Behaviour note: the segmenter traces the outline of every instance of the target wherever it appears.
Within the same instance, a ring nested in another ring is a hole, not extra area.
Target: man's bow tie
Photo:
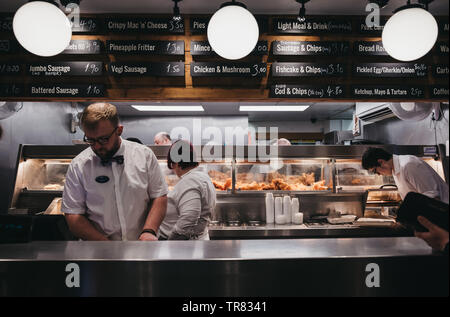
[[[123,155],[119,155],[106,160],[102,160],[101,163],[104,166],[108,165],[108,164],[113,162],[114,160],[117,164],[122,165],[124,162],[124,157]]]

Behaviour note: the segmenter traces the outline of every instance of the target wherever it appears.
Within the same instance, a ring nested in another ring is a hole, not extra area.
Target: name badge
[[[107,176],[100,176],[96,177],[95,181],[102,184],[107,182],[109,181],[109,177]]]

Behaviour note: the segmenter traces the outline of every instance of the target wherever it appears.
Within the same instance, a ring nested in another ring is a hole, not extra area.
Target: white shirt
[[[122,139],[120,148],[114,156],[124,155],[124,164],[119,164],[114,161],[107,165],[103,166],[100,159],[90,147],[85,150],[72,160],[67,173],[63,195],[62,212],[69,214],[84,214],[93,224],[95,228],[112,240],[137,240],[142,230],[150,208],[151,200],[166,195],[168,191],[167,186],[155,155],[149,147]],[[98,182],[99,177],[110,179],[104,183]]]
[[[393,155],[393,167],[394,165],[393,176],[396,184],[398,188],[398,192],[403,200],[410,191],[423,194],[429,197],[438,199],[448,204],[449,202],[449,187],[441,177],[425,162],[415,156],[409,155]]]
[[[191,239],[207,240],[209,239],[207,227],[216,204],[216,190],[209,176],[198,167],[182,175],[180,180],[168,194],[168,203],[166,216],[159,229],[159,236],[170,239],[172,234],[182,235]]]

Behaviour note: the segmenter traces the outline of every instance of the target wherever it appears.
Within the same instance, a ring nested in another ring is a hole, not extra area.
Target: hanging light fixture
[[[433,0],[421,0],[421,4],[413,4],[408,0],[406,5],[395,10],[393,16],[386,22],[382,35],[382,40],[384,48],[391,57],[401,61],[411,61],[419,59],[428,53],[433,47],[437,39],[438,33],[438,26],[436,21],[432,14],[425,10],[423,4],[426,3],[425,8]]]
[[[251,53],[254,49],[258,41],[259,35],[259,28],[255,17],[249,12],[244,4],[233,0],[221,5],[220,9],[212,16],[209,22],[207,32],[208,40],[213,50],[220,56],[226,59],[233,60],[241,59]]]
[[[173,14],[173,18],[171,18],[175,21],[181,21],[182,19],[180,12],[180,10],[178,6],[178,2],[183,1],[181,0],[172,0],[174,3]]]
[[[384,8],[385,7],[386,7],[389,2],[389,0],[370,0],[367,2],[372,3],[373,3],[377,4],[380,9]]]
[[[71,39],[72,33],[71,25],[69,20],[63,12],[59,8],[57,4],[52,1],[31,1],[19,8],[15,14],[13,21],[13,30],[16,38],[21,45],[28,51],[33,54],[46,57],[56,55],[62,52],[69,44]]]
[[[301,3],[302,6],[301,7],[297,19],[300,23],[304,23],[306,20],[306,12],[305,3],[309,2],[311,0],[296,0],[296,2]]]

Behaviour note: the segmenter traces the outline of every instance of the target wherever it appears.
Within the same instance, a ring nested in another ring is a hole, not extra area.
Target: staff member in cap
[[[208,230],[208,226],[211,216],[216,204],[216,190],[209,176],[199,168],[193,147],[190,143],[182,140],[177,140],[171,147],[169,151],[167,160],[168,168],[173,170],[180,179],[168,195],[168,205],[166,217],[160,227],[159,236],[160,240],[209,240]]]
[[[74,235],[84,240],[157,240],[156,233],[165,215],[167,204],[167,186],[155,155],[148,147],[122,139],[123,126],[120,125],[116,107],[107,103],[96,103],[85,108],[81,118],[81,125],[85,135],[84,139],[90,146],[73,159],[67,173],[63,195],[62,212],[64,212],[70,229]]]
[[[413,155],[394,155],[380,148],[370,148],[363,154],[362,161],[363,168],[375,174],[393,177],[398,188],[398,191],[402,199],[410,192],[415,192],[423,194],[429,197],[440,200],[448,204],[449,202],[449,187],[439,175],[427,163]]]

